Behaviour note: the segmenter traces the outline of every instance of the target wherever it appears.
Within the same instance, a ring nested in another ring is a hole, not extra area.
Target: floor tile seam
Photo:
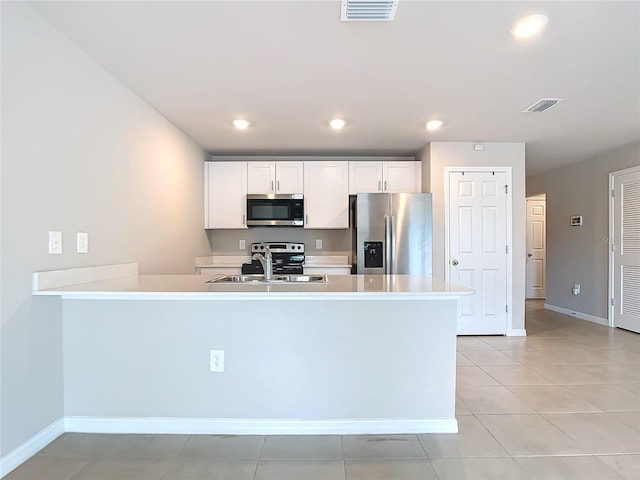
[[[473,415],[476,420],[484,429],[494,440],[504,451],[508,455],[511,457],[513,456],[509,451],[509,450],[490,430],[478,417],[478,415],[474,414]]]
[[[329,460],[336,460],[345,459],[344,455],[340,456],[335,456],[331,457],[327,456],[288,456],[276,457],[270,456],[260,457],[256,460],[284,460],[288,461],[293,460],[301,460],[305,461],[310,460],[318,460],[322,461]]]
[[[505,450],[505,455],[481,455],[477,454],[465,455],[460,455],[438,456],[432,456],[426,457],[430,460],[434,460],[457,459],[463,459],[472,458],[477,459],[500,458],[510,458],[514,457]]]
[[[561,457],[589,457],[606,456],[611,454],[584,453],[564,453],[562,454],[520,454],[512,455],[513,459],[526,458],[538,458]],[[625,454],[628,455],[634,455],[632,454]]]
[[[501,386],[507,387],[509,385],[504,384],[497,378],[489,372],[480,366],[479,367],[484,373],[488,375],[494,380]],[[521,365],[510,365],[513,366],[522,366],[526,368],[529,368],[525,365],[523,364]],[[510,366],[508,365],[499,365],[502,366]],[[484,365],[488,367],[491,365]],[[548,380],[547,378],[543,376],[546,380]],[[496,365],[492,365],[490,366],[494,366]],[[542,375],[538,373],[538,374],[542,376]]]
[[[366,457],[358,456],[353,457],[349,456],[345,456],[343,460],[347,461],[348,460],[420,460],[429,459],[428,455],[423,456],[364,456]]]
[[[577,443],[580,446],[586,448],[593,448],[585,443],[585,438],[590,438],[590,436],[580,435],[573,435],[564,429],[550,418],[549,415],[565,415],[556,413],[555,414],[549,413],[541,413],[542,416],[555,427]],[[594,414],[607,413],[605,412],[591,412]],[[576,415],[576,414],[570,414],[570,413],[566,415]],[[577,414],[582,416],[584,414]],[[591,454],[596,453],[592,451]],[[617,423],[620,424],[620,422]]]
[[[584,400],[590,405],[597,409],[595,410],[586,411],[568,412],[551,412],[543,410],[538,410],[540,409],[534,407],[533,405],[522,398],[515,392],[510,389],[509,386],[505,386],[510,392],[536,412],[541,414],[544,413],[602,413],[606,412],[596,405],[592,403],[587,400]],[[563,388],[566,386],[564,385],[556,385]],[[527,386],[538,386],[536,385],[524,385]],[[511,387],[516,387],[516,385],[511,385]]]

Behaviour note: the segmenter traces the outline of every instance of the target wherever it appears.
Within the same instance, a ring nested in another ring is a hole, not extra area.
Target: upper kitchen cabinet
[[[421,193],[421,163],[414,161],[349,161],[349,194],[368,193]]]
[[[303,162],[299,161],[276,162],[250,161],[248,164],[248,182],[247,193],[252,194],[298,194],[303,193]]]
[[[247,228],[246,223],[247,166],[247,162],[205,162],[205,229],[242,229]]]
[[[336,229],[349,227],[349,169],[348,162],[338,161],[305,161],[304,166],[304,196],[305,218],[305,229]]]

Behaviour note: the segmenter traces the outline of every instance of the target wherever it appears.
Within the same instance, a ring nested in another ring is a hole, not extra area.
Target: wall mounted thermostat
[[[571,216],[570,225],[573,226],[582,226],[583,224],[582,220],[582,216]]]

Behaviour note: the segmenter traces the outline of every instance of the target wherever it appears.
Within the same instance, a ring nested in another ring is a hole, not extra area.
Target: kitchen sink
[[[273,275],[272,279],[268,280],[265,279],[264,275],[258,274],[248,274],[246,275],[227,275],[209,280],[205,283],[243,284],[250,283],[270,284],[273,283],[279,284],[286,283],[327,283],[327,275],[306,275],[302,274],[298,275]]]

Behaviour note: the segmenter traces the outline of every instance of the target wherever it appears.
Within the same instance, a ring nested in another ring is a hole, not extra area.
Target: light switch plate
[[[322,239],[316,239],[316,249],[320,250],[321,249],[323,248],[323,243]]]
[[[49,236],[48,253],[51,254],[62,254],[62,231],[48,231]]]
[[[88,253],[88,233],[86,232],[77,232],[77,253]]]
[[[246,243],[244,239],[240,239],[239,242],[239,249],[241,250],[245,250],[246,248]]]
[[[224,350],[210,350],[210,372],[224,372]]]

